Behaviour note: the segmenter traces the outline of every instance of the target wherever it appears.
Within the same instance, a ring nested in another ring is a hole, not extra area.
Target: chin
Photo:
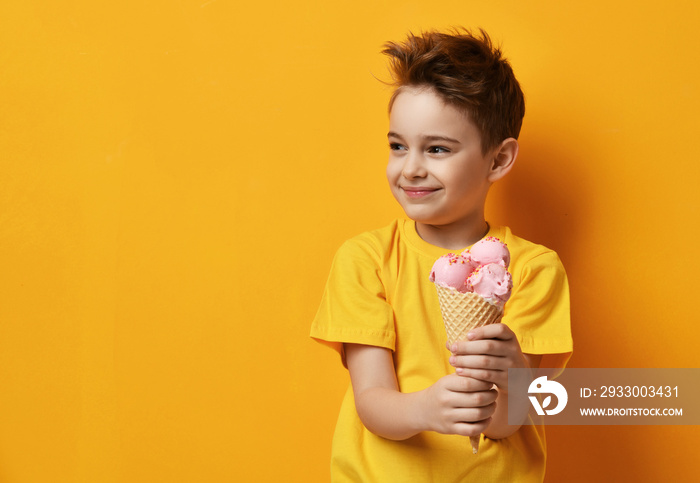
[[[416,213],[409,210],[404,210],[407,217],[416,222],[426,225],[432,225],[437,226],[441,225],[446,224],[445,220],[439,217]]]
[[[416,222],[429,225],[438,225],[451,223],[450,217],[448,213],[444,213],[444,210],[438,210],[432,203],[408,202],[399,202],[403,210],[407,217]]]

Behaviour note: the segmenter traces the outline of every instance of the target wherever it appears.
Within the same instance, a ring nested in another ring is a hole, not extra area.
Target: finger
[[[464,341],[457,343],[457,350],[453,351],[453,356],[457,355],[480,354],[486,354],[498,356],[504,356],[510,351],[510,344],[504,340],[494,339],[482,339],[484,340]]]
[[[500,387],[507,387],[507,372],[499,370],[471,369],[459,368],[456,371],[458,376],[472,378],[490,384],[494,384]]]
[[[515,338],[515,334],[507,325],[500,323],[479,327],[468,332],[467,337],[468,340],[492,339],[507,340]]]
[[[487,429],[491,422],[491,418],[490,417],[481,421],[471,423],[463,422],[459,422],[455,424],[453,430],[454,434],[471,437],[480,435],[482,433]]]
[[[477,341],[484,340],[493,340],[509,342],[513,340],[517,342],[516,336],[508,326],[499,323],[476,328],[468,332],[467,339],[456,341],[447,348],[454,353],[462,353],[468,350],[467,347]]]
[[[454,409],[451,413],[451,417],[456,422],[476,423],[491,417],[494,413],[496,408],[496,403],[494,402],[482,407],[462,408]]]
[[[445,401],[448,407],[453,411],[468,409],[487,408],[495,403],[498,397],[498,392],[495,388],[482,391],[474,392],[453,392]],[[472,421],[485,418],[491,415],[489,414],[477,419],[471,419],[468,421]],[[456,421],[458,418],[452,418]]]
[[[502,370],[507,367],[507,362],[506,357],[481,354],[477,355],[450,356],[450,363],[454,368],[471,369],[477,369]]]
[[[470,377],[466,377],[454,374],[454,377],[450,377],[445,387],[450,391],[461,393],[468,393],[482,391],[489,391],[492,387],[492,383]]]
[[[459,404],[455,408],[471,409],[476,408],[484,408],[493,405],[498,397],[498,391],[494,389],[488,389],[490,390],[476,392],[462,393],[455,403]]]

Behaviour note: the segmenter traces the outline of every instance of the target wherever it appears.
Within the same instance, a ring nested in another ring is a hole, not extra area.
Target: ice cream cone
[[[502,309],[489,303],[482,297],[475,293],[462,293],[450,288],[436,285],[437,292],[448,341],[451,344],[459,340],[465,340],[469,331],[475,328],[499,322],[503,313]]]
[[[451,288],[436,285],[437,292],[448,341],[450,345],[459,340],[465,340],[469,331],[475,328],[499,322],[503,314],[503,309],[489,303],[481,296],[475,293],[463,293]],[[473,452],[477,455],[481,436],[471,436],[470,440]]]
[[[470,441],[473,453],[473,454],[477,454],[478,452],[480,441],[480,435],[476,436],[472,436],[470,437]]]

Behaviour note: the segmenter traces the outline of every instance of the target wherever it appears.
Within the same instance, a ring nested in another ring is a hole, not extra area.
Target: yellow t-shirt
[[[321,304],[312,326],[311,337],[334,348],[343,356],[342,343],[356,343],[388,348],[394,351],[394,362],[400,390],[407,393],[422,390],[455,370],[449,363],[450,352],[445,349],[446,337],[435,287],[427,278],[436,259],[450,251],[429,244],[419,237],[413,221],[397,220],[387,227],[360,235],[347,241],[336,253]],[[499,440],[482,439],[478,455],[473,455],[467,437],[425,432],[403,441],[393,441],[375,435],[366,429],[357,415],[350,386],[342,404],[333,441],[331,472],[333,482],[460,482],[464,481],[493,482],[539,482],[543,481],[546,450],[543,427],[524,425],[510,437]],[[510,271],[513,277],[513,294],[506,304],[502,321],[514,331],[524,353],[550,354],[541,367],[564,367],[572,351],[570,324],[568,282],[561,262],[555,252],[517,237],[506,227],[492,227],[486,236],[494,236],[506,243],[511,253]]]

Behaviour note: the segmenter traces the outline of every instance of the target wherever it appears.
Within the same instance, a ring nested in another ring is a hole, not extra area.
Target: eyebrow
[[[449,142],[455,144],[462,144],[457,140],[446,136],[436,135],[423,135],[422,138],[427,141],[444,141]],[[395,132],[389,131],[386,137],[395,137],[400,139],[404,139],[401,135]]]

